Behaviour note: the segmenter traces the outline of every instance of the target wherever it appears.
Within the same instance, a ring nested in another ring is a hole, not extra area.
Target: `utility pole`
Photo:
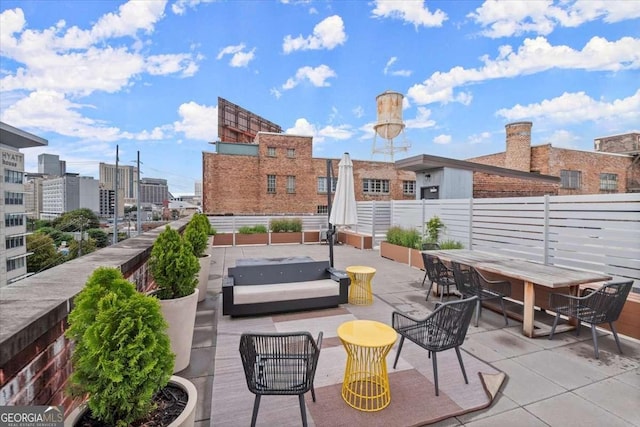
[[[140,190],[141,190],[140,179],[140,153],[141,152],[137,151],[137,216],[136,214],[137,220],[137,235],[140,235],[142,233],[141,224],[141,208],[140,199],[141,195]]]
[[[115,183],[114,188],[115,192],[114,209],[114,221],[113,240],[113,244],[118,244],[118,163],[119,159],[118,157],[119,151],[119,147],[120,146],[116,145],[116,156],[115,179]]]

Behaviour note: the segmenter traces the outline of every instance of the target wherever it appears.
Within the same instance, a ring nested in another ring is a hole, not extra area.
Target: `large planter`
[[[246,234],[236,233],[235,236],[235,244],[238,245],[261,245],[259,244],[267,245],[269,241],[269,237],[268,233],[260,233]]]
[[[274,244],[288,243],[291,244],[295,243],[299,244],[302,243],[302,232],[279,232],[275,233],[271,233],[271,243]]]
[[[171,349],[176,356],[175,360],[174,373],[184,369],[190,364],[190,357],[195,321],[198,298],[199,292],[196,288],[193,294],[181,298],[160,300],[161,309],[168,326],[167,333],[171,343]]]
[[[233,233],[217,233],[213,238],[212,245],[215,246],[229,246],[233,245]]]
[[[198,258],[200,269],[198,275],[198,290],[199,292],[197,301],[200,302],[206,298],[207,294],[209,273],[210,272],[211,254],[207,254]]]
[[[187,393],[188,397],[187,405],[185,407],[183,411],[168,427],[192,427],[195,423],[197,397],[197,389],[190,381],[184,378],[176,376],[170,376],[169,384],[179,387]],[[82,417],[87,410],[87,406],[83,404],[78,407],[71,412],[64,422],[64,427],[74,427],[79,419]]]
[[[380,245],[380,256],[405,264],[409,264],[410,256],[410,248],[404,247],[389,243],[383,240]]]

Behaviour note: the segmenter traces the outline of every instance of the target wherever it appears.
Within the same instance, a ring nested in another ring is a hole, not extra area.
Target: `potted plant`
[[[75,343],[72,358],[73,371],[69,377],[68,390],[72,397],[87,398],[87,402],[76,408],[65,421],[65,425],[98,425],[127,426],[135,422],[142,423],[148,419],[156,419],[167,405],[182,404],[183,398],[178,402],[166,401],[168,395],[187,395],[185,410],[172,422],[167,421],[164,425],[194,425],[197,392],[193,384],[184,379],[171,376],[174,360],[166,330],[166,325],[157,299],[137,292],[134,285],[123,277],[117,268],[100,267],[93,272],[83,289],[74,300],[74,307],[68,316],[69,327],[64,334]],[[166,388],[172,393],[162,393]]]
[[[235,236],[235,245],[243,245],[268,244],[268,231],[266,226],[261,224],[251,226],[242,226],[238,228],[238,231]]]
[[[430,220],[425,223],[426,229],[426,235],[421,249],[425,249],[430,244],[438,244],[440,232],[445,229],[445,225],[442,221],[438,216],[433,216]]]
[[[196,213],[192,217],[185,229],[183,236],[191,245],[194,254],[198,259],[199,263],[198,284],[198,302],[202,301],[206,298],[208,283],[208,278],[210,269],[211,255],[207,253],[209,232],[211,227],[208,219],[205,214]]]
[[[183,239],[178,232],[167,225],[165,229],[158,236],[154,244],[149,261],[149,267],[157,288],[153,293],[160,301],[162,312],[168,324],[168,333],[171,343],[172,350],[176,356],[174,372],[181,371],[189,365],[191,349],[198,297],[197,280],[196,274],[199,268],[198,260],[194,253],[190,243]]]
[[[271,219],[270,224],[271,233],[270,240],[271,243],[302,243],[302,219],[296,218],[289,219],[285,218],[283,219]]]

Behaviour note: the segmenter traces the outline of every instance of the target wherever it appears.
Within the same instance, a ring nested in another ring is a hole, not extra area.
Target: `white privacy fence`
[[[371,210],[368,216],[374,218],[390,218],[387,228],[393,226],[416,229],[425,234],[425,222],[437,214],[444,223],[445,227],[441,234],[441,240],[449,239],[459,241],[467,248],[505,253],[534,261],[606,273],[618,277],[635,279],[640,284],[640,193],[615,194],[513,198],[435,200],[375,202],[359,202],[358,212]],[[375,230],[375,245],[385,238],[386,230],[380,220],[375,228],[370,226],[369,231]],[[359,232],[366,232],[359,225]]]

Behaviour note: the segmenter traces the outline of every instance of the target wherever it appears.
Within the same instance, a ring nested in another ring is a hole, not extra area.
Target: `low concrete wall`
[[[126,278],[135,283],[139,291],[147,291],[151,284],[147,264],[155,240],[164,227],[155,229],[42,272],[0,289],[0,387],[0,405],[63,405],[67,414],[72,409],[73,403],[64,393],[64,387],[72,369],[70,359],[73,344],[63,336],[67,326],[67,317],[73,306],[73,299],[83,288],[87,279],[97,267],[108,266],[120,268]],[[172,228],[182,231],[190,218],[186,218],[169,224]]]

